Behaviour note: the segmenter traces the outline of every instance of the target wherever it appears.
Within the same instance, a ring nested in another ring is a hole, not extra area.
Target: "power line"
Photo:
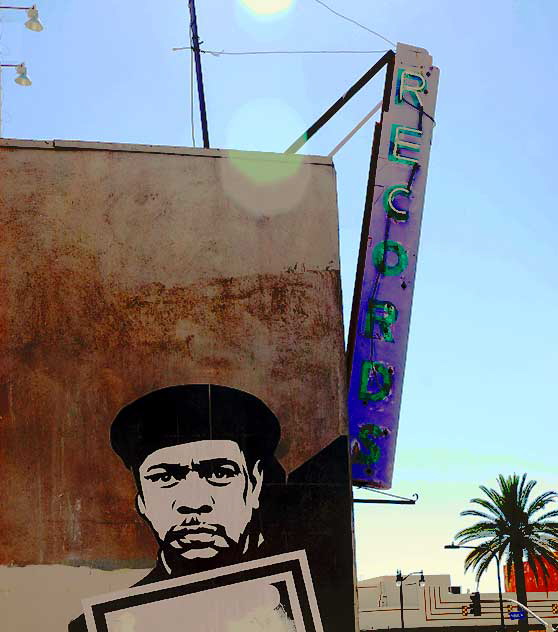
[[[229,56],[256,55],[283,54],[367,54],[384,53],[390,49],[378,50],[283,50],[261,51],[220,51],[200,49],[200,52],[210,54],[214,56],[229,55]],[[173,48],[172,51],[189,50],[193,47],[190,46],[186,47],[181,47]]]
[[[336,11],[326,4],[321,0],[314,0],[319,4],[334,14],[341,18],[346,20],[371,33],[382,39],[390,44],[395,47],[396,44],[379,33],[369,28],[353,19],[346,16]]]
[[[206,52],[215,56],[226,55],[255,55],[278,54],[360,54],[383,53],[387,50],[318,50],[314,51],[310,50],[288,51],[287,50],[281,51],[246,51],[238,52],[214,51],[204,50],[200,52]]]

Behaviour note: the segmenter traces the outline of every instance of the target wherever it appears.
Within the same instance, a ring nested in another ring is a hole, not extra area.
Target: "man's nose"
[[[181,514],[199,513],[199,514],[211,512],[214,504],[214,500],[211,495],[211,491],[209,486],[205,480],[201,478],[197,472],[190,472],[186,476],[175,488],[176,492],[175,497],[172,504],[172,508]]]

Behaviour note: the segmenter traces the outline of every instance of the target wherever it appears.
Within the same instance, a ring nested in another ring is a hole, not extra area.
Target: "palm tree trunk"
[[[512,556],[516,585],[516,590],[517,600],[526,606],[528,605],[527,601],[527,597],[525,579],[523,560],[523,552],[522,548],[517,546],[512,548]],[[518,620],[518,628],[519,632],[528,632],[528,613],[525,613],[527,617]]]

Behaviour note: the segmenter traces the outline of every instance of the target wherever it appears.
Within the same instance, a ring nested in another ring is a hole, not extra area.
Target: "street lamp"
[[[494,556],[497,566],[497,572],[498,588],[499,598],[500,612],[501,626],[502,632],[505,632],[505,627],[503,607],[502,589],[501,585],[500,568],[500,560],[495,554]],[[474,549],[477,547],[462,545],[458,545],[453,542],[450,544],[444,546],[444,549]]]
[[[29,18],[25,23],[25,27],[32,31],[37,32],[42,31],[44,27],[39,20],[38,15],[38,11],[35,4],[30,7],[4,6],[0,6],[0,9],[9,10],[23,10],[27,11],[27,17]]]
[[[22,10],[27,11],[27,17],[29,18],[25,23],[25,27],[34,32],[39,32],[43,30],[43,26],[39,20],[38,15],[39,17],[38,11],[35,5],[27,7],[12,6],[0,5],[0,10]],[[2,111],[1,94],[1,67],[15,67],[18,74],[14,81],[19,85],[24,86],[31,86],[32,83],[28,76],[26,67],[24,63],[20,64],[0,64],[0,138],[2,137],[1,120]]]
[[[1,72],[2,68],[7,67],[11,67],[16,69],[17,75],[14,81],[19,85],[24,86],[28,86],[33,85],[27,74],[27,69],[25,63],[20,64],[0,64],[0,139],[2,136],[2,101],[1,76]]]
[[[0,64],[0,67],[12,67],[16,69],[17,75],[14,80],[18,85],[25,86],[31,86],[32,82],[29,78],[27,74],[27,69],[25,63],[19,64]]]
[[[403,577],[401,571],[402,570],[397,570],[396,577],[395,585],[399,587],[400,597],[400,610],[401,626],[401,630],[404,631],[404,617],[403,594],[403,585],[406,579],[412,575],[420,574],[418,585],[422,588],[425,586],[425,580],[424,575],[422,570],[409,573]]]

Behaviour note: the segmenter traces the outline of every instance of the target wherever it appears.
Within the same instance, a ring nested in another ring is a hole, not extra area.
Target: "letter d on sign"
[[[391,240],[385,240],[377,243],[373,250],[372,255],[373,264],[380,273],[386,276],[395,276],[402,273],[408,267],[408,254],[401,243]],[[397,262],[392,265],[388,265],[387,258],[389,252],[397,254]]]
[[[383,362],[375,361],[374,362],[366,361],[362,366],[361,379],[359,397],[365,403],[372,401],[379,401],[384,399],[390,394],[392,385],[392,375],[389,369]]]

